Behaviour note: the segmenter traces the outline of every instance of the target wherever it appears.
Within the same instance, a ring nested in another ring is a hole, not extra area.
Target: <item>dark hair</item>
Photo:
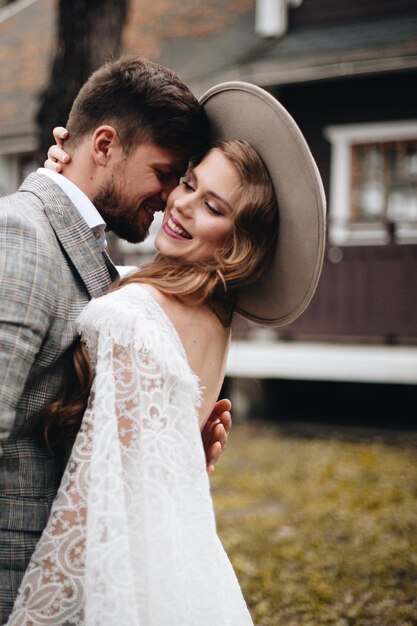
[[[103,124],[110,124],[116,129],[126,155],[142,142],[150,141],[161,147],[174,150],[188,159],[200,154],[209,143],[209,125],[205,112],[189,89],[173,71],[138,56],[129,56],[105,64],[93,73],[81,89],[72,106],[67,123],[69,134],[68,146],[75,146],[87,135],[94,132],[95,128]]]

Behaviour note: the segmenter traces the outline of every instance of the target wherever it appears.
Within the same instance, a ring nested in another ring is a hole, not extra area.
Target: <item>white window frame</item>
[[[385,223],[352,223],[350,202],[351,190],[351,149],[353,145],[384,141],[395,141],[417,139],[417,120],[400,121],[334,126],[324,128],[325,137],[331,142],[331,160],[330,183],[329,242],[334,246],[365,245],[385,245],[390,242]],[[398,222],[396,230],[396,242],[402,244],[417,243],[417,224],[404,223]]]

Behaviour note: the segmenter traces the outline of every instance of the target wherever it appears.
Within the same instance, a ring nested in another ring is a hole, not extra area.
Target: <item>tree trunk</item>
[[[107,60],[115,58],[120,54],[123,29],[127,18],[129,0],[59,0],[56,52],[52,65],[49,84],[40,97],[40,104],[36,117],[39,132],[37,160],[41,163],[45,160],[46,152],[52,141],[52,128],[57,125],[65,125],[72,103],[80,88],[94,70]]]

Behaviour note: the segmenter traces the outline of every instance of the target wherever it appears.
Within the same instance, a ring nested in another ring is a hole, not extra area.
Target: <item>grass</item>
[[[357,438],[354,429],[329,435],[327,428],[317,427],[307,432],[301,428],[292,432],[257,422],[233,427],[228,448],[211,480],[220,537],[232,561],[256,626],[417,626],[417,435],[404,433],[393,442],[385,442],[372,433]]]

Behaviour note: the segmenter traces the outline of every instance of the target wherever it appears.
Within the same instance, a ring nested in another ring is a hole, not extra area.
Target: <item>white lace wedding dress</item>
[[[87,345],[95,371],[95,379],[89,403],[47,525],[24,576],[14,608],[8,622],[10,626],[64,625],[69,626],[244,626],[253,625],[233,570],[217,536],[197,412],[200,391],[198,381],[188,365],[183,347],[171,322],[149,293],[137,285],[129,285],[89,303],[80,318],[80,332]]]

